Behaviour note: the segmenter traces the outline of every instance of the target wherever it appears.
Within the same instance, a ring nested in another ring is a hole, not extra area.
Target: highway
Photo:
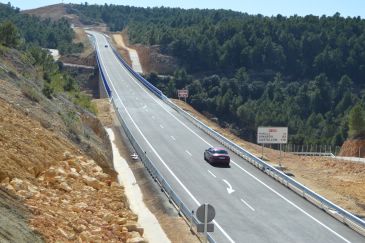
[[[216,211],[215,223],[215,231],[211,234],[216,242],[354,242],[365,242],[365,238],[327,214],[233,153],[231,152],[231,164],[230,168],[215,167],[203,160],[203,153],[206,148],[220,144],[196,127],[144,87],[139,81],[135,79],[119,61],[108,44],[105,36],[96,32],[90,32],[94,37],[100,65],[112,91],[112,97],[117,105],[120,114],[138,142],[185,204],[191,209],[195,210],[203,203],[208,203],[214,206]]]

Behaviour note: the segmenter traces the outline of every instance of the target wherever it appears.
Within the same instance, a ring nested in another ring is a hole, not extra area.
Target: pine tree
[[[359,103],[354,107],[352,108],[349,114],[349,135],[352,139],[353,138],[365,137],[365,127],[364,110],[363,106]]]

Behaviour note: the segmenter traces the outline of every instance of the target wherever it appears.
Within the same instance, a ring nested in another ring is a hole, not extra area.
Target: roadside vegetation
[[[7,49],[14,48],[22,53],[24,61],[34,66],[41,73],[42,87],[42,92],[48,99],[52,99],[53,95],[60,94],[66,95],[73,103],[94,113],[96,112],[96,108],[91,102],[91,97],[81,91],[78,82],[68,74],[62,71],[62,64],[54,61],[52,57],[45,48],[56,48],[60,49],[61,53],[81,52],[83,45],[72,43],[74,33],[69,24],[64,18],[56,22],[52,22],[48,19],[44,21],[37,17],[20,14],[18,10],[9,5],[0,4],[0,49],[4,54]],[[25,94],[33,101],[39,101],[40,97],[31,86],[21,87]]]
[[[345,18],[336,13],[332,16],[297,16],[285,17],[280,15],[268,17],[224,10],[208,10],[168,8],[145,8],[110,5],[85,5],[68,5],[68,11],[79,15],[82,21],[89,23],[100,21],[106,22],[112,31],[127,29],[131,43],[141,43],[147,45],[159,45],[164,53],[175,57],[179,60],[181,69],[175,72],[173,78],[160,78],[154,74],[147,76],[150,81],[171,97],[176,97],[176,89],[188,88],[190,96],[187,101],[196,109],[211,117],[216,117],[221,125],[229,128],[238,135],[250,141],[255,141],[257,126],[289,126],[290,143],[303,144],[324,144],[341,145],[349,136],[349,117],[350,109],[365,101],[365,88],[363,80],[365,73],[365,21],[359,17]]]

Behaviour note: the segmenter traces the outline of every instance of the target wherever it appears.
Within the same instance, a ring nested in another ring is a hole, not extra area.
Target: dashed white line
[[[160,124],[160,128],[164,129],[162,128],[164,128],[162,124]]]
[[[321,222],[308,213],[298,206],[264,183],[256,177],[244,169],[236,163],[232,161],[236,166],[249,175],[257,181],[283,199],[306,215],[319,224],[346,242],[351,242]],[[122,68],[142,90],[146,93],[158,104],[168,113],[173,117],[181,124],[207,144],[210,145],[206,140],[201,137],[186,125],[170,112],[162,105],[149,93],[139,84],[136,82],[132,76],[113,54],[112,55],[117,61]],[[183,188],[195,202],[196,204],[201,205],[185,186],[167,166],[152,146],[144,136],[137,125],[133,122],[134,124],[142,135],[142,136],[147,142],[157,156],[163,163],[167,167],[169,171]],[[231,242],[235,242],[231,238],[214,219],[213,222],[222,232],[227,238]],[[102,67],[103,65],[106,72],[107,72],[104,65],[101,60]],[[111,81],[114,90],[116,89]],[[117,95],[120,101],[121,100],[118,94]],[[125,110],[126,110],[125,106],[122,104]],[[127,115],[133,120],[129,114]],[[99,49],[98,45],[96,49]],[[110,81],[110,77],[109,78]]]
[[[284,200],[316,222],[320,225],[325,228],[332,233],[346,242],[350,242],[345,238],[341,235],[314,217],[298,206],[276,191],[256,177],[252,174],[250,173],[232,160],[233,164],[235,165],[247,174],[257,181]],[[169,114],[183,126],[203,141],[210,146],[213,146],[203,138],[200,136],[190,128],[174,115],[164,107],[161,103],[157,101],[155,97],[154,97],[137,82],[136,82],[132,76],[121,63],[119,63],[120,65],[132,79],[135,83],[136,84],[159,105],[160,105],[162,109],[166,111]],[[232,242],[234,241],[230,238],[230,237],[223,229],[214,219],[213,221],[216,225],[228,239]],[[119,62],[116,58],[115,56],[113,57]]]
[[[175,141],[177,140],[173,137],[175,136],[171,136],[171,139]]]
[[[240,199],[245,205],[253,211],[254,211],[256,210],[245,201],[246,200]]]
[[[192,156],[192,155],[188,150],[184,151],[189,155]]]
[[[216,175],[214,174],[209,170],[208,171],[215,179],[216,177]]]
[[[155,119],[155,116],[152,116],[152,119]]]
[[[142,137],[146,142],[153,152],[166,168],[169,172],[175,179],[189,196],[190,196],[197,206],[201,205],[201,204],[182,182],[168,166],[164,160],[161,157],[156,150],[142,132],[139,127],[135,122],[126,107],[123,103],[120,97],[117,92],[116,93],[116,94],[123,108],[130,119]],[[217,227],[231,243],[235,243],[235,242],[224,230],[218,223],[215,219],[213,222]],[[101,64],[103,67],[107,76],[110,81],[114,91],[116,91],[116,90],[113,83],[111,80],[109,75],[103,63],[101,61]],[[97,49],[99,49],[98,46]]]

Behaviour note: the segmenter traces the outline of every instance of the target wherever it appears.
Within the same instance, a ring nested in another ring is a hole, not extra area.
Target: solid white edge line
[[[315,218],[295,204],[268,186],[253,175],[244,169],[232,160],[231,160],[235,165],[259,182],[277,195],[284,200],[299,210],[306,215],[325,228],[346,242],[350,242],[345,238]],[[162,105],[157,101],[155,99],[153,96],[138,83],[124,66],[116,57],[114,53],[113,54],[114,58],[116,59],[119,64],[123,69],[141,89],[151,97],[158,104],[168,113],[173,117],[181,124],[207,144],[207,145],[212,146],[212,145],[193,131],[186,125],[170,112]],[[219,227],[218,227],[218,223],[217,226],[223,233],[224,230]],[[216,223],[215,219],[212,221]]]
[[[209,169],[208,171],[214,178],[218,177],[214,174],[213,174]]]
[[[328,230],[332,233],[346,242],[350,242],[349,243],[351,242],[345,238],[327,226],[323,223],[318,220],[304,210],[288,199],[275,190],[270,187],[266,184],[247,171],[235,162],[232,160],[230,161],[236,165],[236,166],[249,175],[261,184],[274,193],[285,201],[291,205],[296,208],[304,214]]]
[[[271,191],[273,192],[285,201],[287,202],[296,208],[309,217],[322,226],[346,242],[350,242],[345,238],[315,218],[304,210],[276,191],[270,187],[253,175],[244,169],[232,160],[233,164],[234,164],[246,173],[259,182]],[[155,97],[151,94],[138,83],[124,66],[116,57],[117,56],[113,55],[116,60],[117,60],[119,64],[127,73],[138,86],[146,93],[159,105],[169,114],[173,117],[182,125],[212,148],[212,145],[196,133],[179,119],[165,108],[164,106],[157,101]]]
[[[245,201],[246,200],[240,199],[245,205],[253,211],[254,211],[256,210]]]
[[[101,59],[100,61],[101,65],[102,65],[107,76],[116,94],[128,116],[138,131],[154,153],[170,173],[176,180],[185,191],[193,200],[199,207],[201,204],[192,194],[187,188],[175,174],[167,165],[154,148],[150,142],[149,142],[140,129],[134,121],[127,109],[123,103],[114,86],[113,82],[112,82],[108,73]],[[235,242],[223,229],[214,219],[216,226],[220,229],[223,234],[231,243],[235,243]],[[98,45],[96,49],[99,49]]]

